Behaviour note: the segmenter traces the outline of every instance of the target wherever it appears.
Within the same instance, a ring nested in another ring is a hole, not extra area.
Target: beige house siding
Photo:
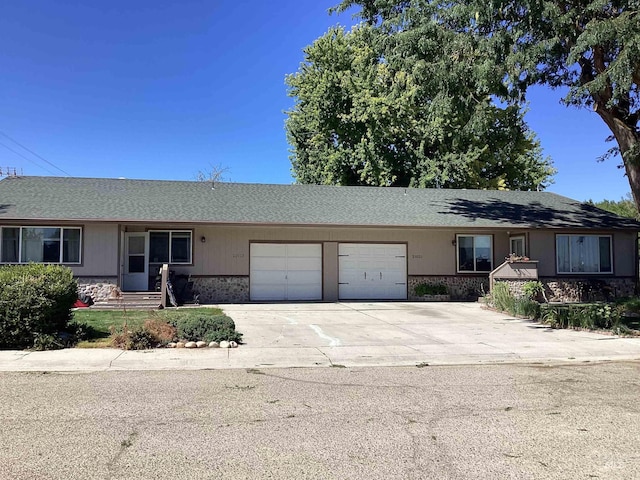
[[[94,276],[118,276],[118,249],[119,241],[118,226],[114,224],[89,224],[83,226],[83,234],[82,265],[76,266],[70,266],[75,275],[91,277]]]
[[[614,233],[593,231],[585,232],[579,232],[568,230],[559,230],[557,231],[531,231],[529,234],[529,243],[530,247],[529,256],[531,259],[539,261],[539,268],[538,272],[541,277],[551,277],[557,275],[556,268],[556,252],[555,239],[557,234],[572,234],[583,233],[586,235],[612,235],[613,241],[614,276],[634,276],[636,272],[635,261],[636,239],[638,235],[634,232],[625,232],[619,231]]]
[[[408,275],[456,275],[456,247],[453,243],[457,234],[493,234],[494,252],[494,265],[499,265],[508,254],[509,238],[506,229],[502,231],[447,229],[362,228],[334,227],[219,226],[203,227],[199,226],[194,229],[194,263],[192,267],[176,266],[177,270],[195,275],[249,275],[249,243],[254,242],[325,242],[324,255],[335,255],[335,266],[328,257],[324,263],[326,270],[325,288],[333,276],[337,277],[337,243],[342,242],[369,243],[406,243],[408,247]],[[204,236],[206,240],[203,244],[200,240]]]

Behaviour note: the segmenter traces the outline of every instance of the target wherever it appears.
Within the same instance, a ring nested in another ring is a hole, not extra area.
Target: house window
[[[611,236],[585,235],[556,235],[556,244],[557,268],[558,273],[612,273],[612,241]]]
[[[510,237],[510,253],[523,258],[526,254],[525,245],[525,236],[516,236],[514,237]]]
[[[151,231],[149,237],[150,263],[192,264],[192,231]]]
[[[457,242],[457,252],[458,272],[490,272],[492,269],[492,237],[489,235],[457,235],[456,244]]]
[[[0,232],[0,262],[5,263],[57,263],[80,264],[81,240],[81,227],[47,227],[1,227]]]

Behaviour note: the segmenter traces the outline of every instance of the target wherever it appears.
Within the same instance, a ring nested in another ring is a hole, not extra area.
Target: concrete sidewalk
[[[549,362],[589,362],[613,360],[640,360],[640,337],[619,337],[591,332],[550,329],[538,324],[483,309],[479,304],[459,303],[430,304],[403,302],[378,303],[292,304],[267,304],[227,305],[221,306],[235,321],[239,331],[243,332],[245,344],[235,349],[161,349],[142,351],[124,351],[112,349],[70,349],[42,352],[16,351],[0,351],[0,371],[71,371],[232,369],[243,368],[343,366],[347,367],[378,366],[447,365]]]

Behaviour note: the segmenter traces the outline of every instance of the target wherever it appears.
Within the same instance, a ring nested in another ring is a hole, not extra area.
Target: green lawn
[[[90,339],[78,343],[78,348],[104,348],[110,346],[110,339],[111,329],[121,330],[125,324],[129,330],[135,330],[142,327],[145,321],[150,319],[169,320],[178,316],[183,317],[197,316],[203,314],[214,315],[221,314],[223,310],[216,308],[195,308],[155,310],[129,310],[125,312],[121,310],[103,310],[81,309],[76,310],[73,315],[75,321],[88,325],[91,329]]]

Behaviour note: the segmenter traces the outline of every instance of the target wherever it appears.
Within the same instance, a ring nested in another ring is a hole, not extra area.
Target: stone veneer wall
[[[199,301],[201,304],[212,303],[244,303],[249,301],[249,277],[245,276],[218,276],[214,277],[191,277],[194,284],[194,289],[199,295]]]
[[[84,293],[92,298],[94,302],[105,301],[112,296],[112,293],[117,286],[117,277],[90,278],[82,277],[77,278],[78,286],[78,294],[79,296]]]
[[[600,301],[608,299],[606,294],[603,290],[603,286],[609,288],[609,298],[616,298],[633,296],[636,288],[636,283],[633,278],[609,278],[603,279],[552,277],[543,277],[538,280],[543,283],[546,297],[549,302],[570,302],[593,301]],[[511,292],[515,296],[523,296],[522,286],[529,280],[524,279],[522,280],[513,279],[511,280],[495,280],[502,282],[507,283]]]
[[[632,278],[597,278],[599,279],[584,278],[548,277],[540,279],[545,286],[545,293],[549,301],[562,301],[566,302],[585,301],[595,301],[607,299],[601,286],[608,287],[611,298],[617,298],[630,296],[634,295],[636,288],[636,281]]]
[[[411,301],[419,301],[421,297],[417,297],[414,293],[414,289],[416,285],[423,283],[430,285],[444,284],[448,287],[450,298],[454,300],[476,299],[478,297],[489,292],[489,277],[480,276],[408,276],[408,299]]]

